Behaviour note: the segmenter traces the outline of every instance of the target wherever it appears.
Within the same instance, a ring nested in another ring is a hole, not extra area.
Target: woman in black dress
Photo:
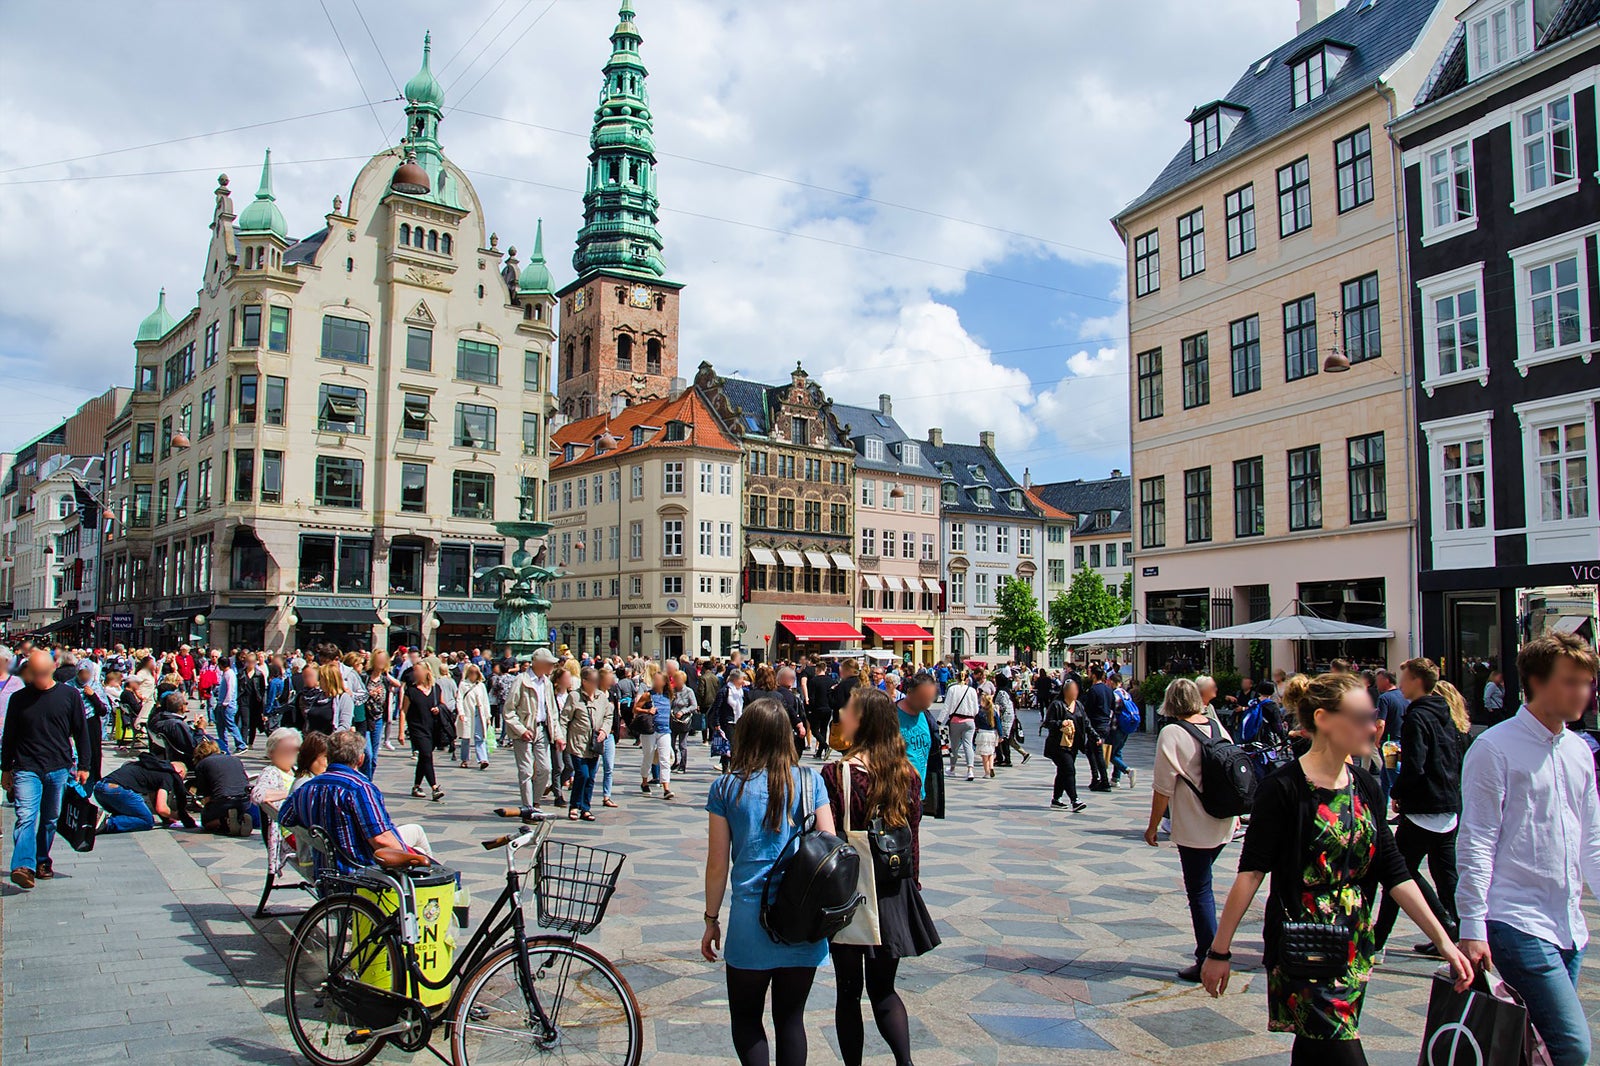
[[[416,756],[413,797],[423,796],[422,785],[425,780],[432,789],[432,800],[439,801],[445,794],[437,784],[433,760],[434,738],[437,720],[440,712],[438,693],[430,668],[424,663],[419,663],[414,669],[411,683],[404,686],[400,714],[405,722]]]
[[[864,987],[879,1030],[894,1056],[896,1066],[911,1066],[908,1014],[894,986],[900,959],[924,954],[940,945],[940,938],[920,893],[920,822],[922,814],[921,781],[907,754],[896,707],[885,692],[867,685],[857,685],[838,716],[841,731],[850,744],[845,760],[826,763],[821,772],[837,826],[845,823],[840,775],[850,772],[849,825],[865,828],[878,818],[885,830],[908,826],[911,834],[911,863],[905,876],[895,876],[879,862],[875,871],[879,926],[879,945],[830,944],[837,979],[836,1029],[845,1066],[861,1066],[865,1033],[860,1002]]]
[[[1080,801],[1076,781],[1076,757],[1081,745],[1087,740],[1086,719],[1078,699],[1078,683],[1068,678],[1063,685],[1060,698],[1051,701],[1044,717],[1045,737],[1044,754],[1055,766],[1051,806],[1057,808],[1067,808],[1069,803],[1061,801],[1064,793],[1075,813],[1083,811],[1087,805]],[[1065,723],[1071,723],[1071,730],[1063,730]]]

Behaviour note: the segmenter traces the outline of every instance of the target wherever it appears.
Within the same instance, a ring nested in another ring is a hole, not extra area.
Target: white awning
[[[942,592],[941,584],[938,579],[932,578],[924,578],[923,583],[925,587],[929,592],[937,594]]]
[[[758,565],[767,566],[777,565],[777,558],[771,550],[759,547],[752,547],[750,551],[752,558]]]
[[[882,576],[885,588],[891,591],[899,591],[902,587],[901,580],[898,576],[886,574]]]
[[[804,567],[804,560],[799,551],[791,549],[778,549],[778,557],[784,565],[791,567]]]
[[[881,590],[883,586],[883,581],[878,575],[870,574],[863,574],[862,577],[868,588],[875,591]]]
[[[811,567],[820,570],[827,570],[832,568],[826,553],[818,551],[806,551],[804,555]]]
[[[836,568],[847,571],[855,571],[857,568],[853,561],[847,554],[841,553],[831,553],[831,558]]]

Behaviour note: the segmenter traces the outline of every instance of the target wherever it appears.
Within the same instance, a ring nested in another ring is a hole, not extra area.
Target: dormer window
[[[941,494],[942,502],[946,505],[953,505],[957,503],[958,499],[958,489],[956,485],[952,483],[946,483],[942,485]]]
[[[631,439],[632,446],[638,447],[644,444],[645,438],[645,431],[643,427],[637,427],[632,428]]]
[[[884,443],[882,439],[874,437],[865,437],[864,442],[864,459],[881,462],[884,457]]]
[[[1011,509],[1016,510],[1023,510],[1022,491],[1013,489],[1008,495],[1008,503]]]
[[[1320,42],[1310,50],[1301,53],[1289,61],[1292,72],[1292,107],[1298,108],[1321,97],[1347,61],[1352,51],[1348,46],[1332,42]]]
[[[1190,115],[1192,158],[1194,162],[1198,162],[1219,150],[1233,130],[1244,117],[1245,109],[1225,102],[1217,102],[1197,109]]]
[[[1094,528],[1098,530],[1108,529],[1111,524],[1112,517],[1110,513],[1102,511],[1095,514],[1094,519]]]
[[[985,469],[977,465],[972,465],[968,467],[971,478],[977,482],[987,482],[987,475]]]
[[[567,462],[572,462],[576,456],[577,449],[575,444],[569,443],[563,446],[563,459]]]
[[[1531,53],[1534,46],[1533,0],[1510,0],[1496,5],[1483,4],[1483,12],[1467,19],[1469,74],[1470,81]]]
[[[686,440],[688,436],[688,425],[680,421],[669,421],[665,427],[665,440],[669,442],[680,442]]]
[[[992,506],[992,498],[991,489],[981,486],[973,490],[974,501],[978,507],[987,508]]]
[[[915,442],[906,441],[901,443],[899,447],[899,456],[902,464],[909,466],[920,466],[920,446]]]

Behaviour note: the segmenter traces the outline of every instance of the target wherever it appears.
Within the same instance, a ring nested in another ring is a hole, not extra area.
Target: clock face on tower
[[[630,295],[630,301],[634,307],[643,308],[649,307],[651,300],[651,295],[649,289],[643,285],[637,285],[632,288]]]

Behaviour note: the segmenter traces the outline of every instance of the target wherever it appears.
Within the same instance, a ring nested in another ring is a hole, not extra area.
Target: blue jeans
[[[216,709],[215,726],[217,730],[217,741],[222,753],[230,753],[228,742],[230,737],[236,741],[236,750],[241,750],[247,747],[237,721],[237,704],[219,704]]]
[[[1110,737],[1111,751],[1111,764],[1113,771],[1112,777],[1113,781],[1119,780],[1122,775],[1131,773],[1131,770],[1122,758],[1122,751],[1130,734],[1114,729]]]
[[[364,724],[365,759],[359,771],[370,781],[374,777],[378,760],[378,755],[384,724],[382,720],[369,718]]]
[[[103,780],[95,784],[94,797],[97,803],[108,812],[109,816],[99,831],[103,833],[117,833],[147,831],[153,829],[154,815],[141,794],[132,790],[111,785]]]
[[[1530,1019],[1548,1047],[1554,1066],[1582,1066],[1590,1060],[1591,1038],[1585,1011],[1576,992],[1584,949],[1563,950],[1554,944],[1500,922],[1487,922],[1487,935],[1493,961],[1503,978],[1526,1002]]]
[[[571,787],[569,808],[588,813],[591,808],[592,793],[598,758],[592,757],[573,760],[573,782]]]
[[[1213,887],[1213,865],[1222,848],[1192,848],[1179,845],[1178,849],[1196,944],[1195,961],[1203,961],[1214,940],[1217,930],[1216,908]]]
[[[16,809],[12,869],[24,868],[37,872],[39,860],[49,860],[65,788],[71,772],[70,768],[63,768],[42,775],[32,771],[15,771],[13,792]]]
[[[488,762],[488,755],[486,738],[483,721],[474,714],[474,722],[473,737],[469,738],[465,736],[460,737],[458,741],[459,753],[459,761],[466,762],[471,761],[471,756],[476,755],[476,762],[483,763]]]
[[[608,732],[603,745],[603,751],[601,757],[602,781],[603,799],[609,799],[612,794],[612,790],[615,759],[615,736]]]

